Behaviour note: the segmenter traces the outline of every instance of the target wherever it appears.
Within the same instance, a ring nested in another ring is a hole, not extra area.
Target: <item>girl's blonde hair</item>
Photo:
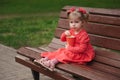
[[[86,21],[87,23],[89,16],[89,15],[86,11],[86,10],[82,8],[74,9],[76,8],[71,8],[67,11],[67,15],[69,19],[72,18],[78,18],[83,21]]]

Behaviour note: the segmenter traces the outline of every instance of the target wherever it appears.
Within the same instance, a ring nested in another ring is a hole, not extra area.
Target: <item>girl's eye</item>
[[[73,23],[73,21],[70,21],[70,23]]]
[[[70,23],[79,23],[79,21],[70,21]]]
[[[75,23],[79,23],[79,21],[75,21]]]

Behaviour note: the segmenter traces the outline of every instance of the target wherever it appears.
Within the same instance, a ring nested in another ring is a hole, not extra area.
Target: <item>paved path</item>
[[[30,69],[20,64],[16,63],[14,58],[17,54],[16,55],[16,50],[12,48],[10,48],[0,44],[0,80],[33,80]],[[54,80],[52,79],[51,79],[43,75],[42,74],[40,79],[43,80]]]

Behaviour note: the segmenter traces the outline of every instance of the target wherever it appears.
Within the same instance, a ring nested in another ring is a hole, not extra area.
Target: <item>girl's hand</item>
[[[66,44],[65,47],[67,49],[69,45],[70,44]]]
[[[71,35],[69,31],[67,30],[66,29],[65,34],[66,36],[70,36]]]

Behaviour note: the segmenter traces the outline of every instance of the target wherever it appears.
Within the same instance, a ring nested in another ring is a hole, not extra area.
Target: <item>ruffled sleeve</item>
[[[65,42],[66,40],[66,36],[64,32],[63,32],[60,37],[61,41]]]
[[[76,42],[78,42],[78,45],[73,47],[71,46],[70,45],[67,49],[72,52],[75,53],[85,53],[83,52],[87,49],[89,41],[90,40],[88,34],[85,32],[83,32],[80,36],[78,40],[80,40]]]

